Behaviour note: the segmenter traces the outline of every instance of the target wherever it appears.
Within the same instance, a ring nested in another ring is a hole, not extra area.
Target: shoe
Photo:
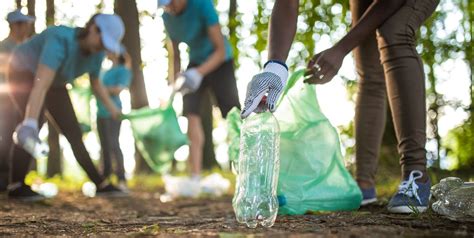
[[[116,187],[110,184],[106,185],[101,188],[98,188],[96,192],[96,196],[99,197],[127,197],[128,195],[127,193]]]
[[[366,189],[360,188],[360,189],[362,193],[363,198],[361,202],[361,206],[365,206],[373,203],[377,201],[376,193],[375,188],[370,188]]]
[[[120,181],[117,186],[118,188],[119,189],[126,193],[129,193],[129,189],[127,185],[127,182],[125,181]]]
[[[421,171],[415,170],[410,173],[408,180],[402,182],[399,186],[398,192],[393,196],[388,205],[388,211],[392,213],[421,213],[426,211],[429,205],[431,184],[429,180],[425,183],[419,183],[415,181],[422,178],[423,174]]]
[[[8,189],[8,198],[26,202],[36,202],[46,200],[46,197],[35,192],[31,190],[31,187],[27,185],[18,183],[16,184],[10,185]]]

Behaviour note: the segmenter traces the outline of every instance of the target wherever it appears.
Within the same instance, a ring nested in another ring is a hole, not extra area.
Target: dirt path
[[[231,204],[231,197],[215,199],[188,199],[165,203],[160,203],[159,194],[147,192],[134,192],[131,198],[112,199],[96,198],[86,198],[79,193],[62,193],[57,197],[42,203],[30,204],[9,201],[4,197],[0,197],[0,236],[42,236],[46,235],[57,236],[61,235],[72,236],[140,236],[146,235],[169,236],[183,235],[206,236],[239,237],[246,235],[280,237],[330,236],[335,237],[373,236],[377,237],[398,236],[403,236],[474,237],[474,222],[459,222],[451,221],[430,213],[417,217],[393,215],[385,212],[382,206],[376,206],[356,212],[345,212],[296,216],[291,217],[285,216],[278,217],[274,227],[270,229],[257,228],[252,230],[240,225],[235,221]]]

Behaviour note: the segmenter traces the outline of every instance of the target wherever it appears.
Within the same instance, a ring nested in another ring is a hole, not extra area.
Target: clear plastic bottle
[[[240,147],[240,151],[238,165],[238,172],[236,185],[236,189],[233,200],[233,206],[237,221],[240,223],[244,223],[251,228],[255,228],[259,224],[265,227],[271,227],[274,223],[277,215],[279,203],[276,194],[280,162],[279,158],[280,142],[280,131],[278,122],[271,112],[265,112],[264,113],[254,114],[245,120],[241,128]]]
[[[435,201],[432,205],[432,209],[439,214],[444,215],[451,219],[456,220],[464,220],[469,219],[474,220],[474,183],[465,183],[459,178],[453,177],[449,177],[441,180],[439,184],[434,185],[431,189]]]

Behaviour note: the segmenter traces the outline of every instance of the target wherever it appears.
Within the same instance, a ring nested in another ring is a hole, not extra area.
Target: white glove
[[[276,104],[286,84],[288,76],[288,69],[281,63],[277,63],[269,61],[264,68],[263,72],[255,75],[249,83],[247,87],[247,91],[246,98],[244,104],[244,108],[241,113],[242,120],[249,116],[253,112],[257,112],[266,111],[258,108],[259,105],[263,97],[268,93],[268,97],[266,101],[266,106],[271,112],[275,111]]]
[[[36,120],[31,118],[26,118],[21,124],[17,126],[13,135],[13,139],[15,143],[16,144],[23,148],[23,149],[29,153],[34,156],[36,152],[36,147],[39,142],[40,144],[40,140],[38,136],[39,132],[38,128],[38,124]]]
[[[200,74],[196,68],[190,68],[181,74],[177,80],[176,85],[176,90],[184,94],[191,93],[192,93],[198,90],[201,84],[203,79],[203,75]]]

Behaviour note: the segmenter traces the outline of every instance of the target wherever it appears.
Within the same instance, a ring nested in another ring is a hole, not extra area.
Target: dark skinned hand
[[[342,64],[345,55],[342,50],[336,47],[332,47],[315,55],[309,62],[306,69],[305,78],[304,82],[310,84],[324,84],[332,80],[332,79],[338,72]]]

